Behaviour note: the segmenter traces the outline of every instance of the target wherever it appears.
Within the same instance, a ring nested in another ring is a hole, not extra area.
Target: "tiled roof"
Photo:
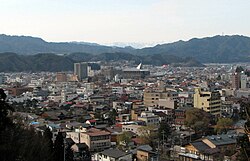
[[[129,153],[126,153],[118,149],[108,149],[101,152],[103,154],[111,157],[117,159],[128,154]]]
[[[90,136],[97,136],[106,135],[110,135],[110,133],[106,131],[99,130],[94,128],[89,129],[87,132],[84,132]]]
[[[199,152],[203,152],[208,149],[210,149],[210,147],[208,145],[201,141],[197,141],[195,142],[191,142],[190,144],[194,146]]]

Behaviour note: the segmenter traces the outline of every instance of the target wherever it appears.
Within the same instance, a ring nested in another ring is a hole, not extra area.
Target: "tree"
[[[186,112],[185,124],[189,127],[193,129],[196,133],[199,132],[204,132],[207,128],[208,130],[208,128],[210,121],[211,116],[207,113],[204,111],[200,109],[194,108],[190,109],[189,108]]]
[[[54,145],[54,155],[55,153],[54,157],[54,160],[57,161],[63,161],[64,159],[64,138],[62,134],[62,132],[58,132],[58,136],[57,134],[56,139]]]
[[[8,117],[9,112],[14,110],[13,109],[5,100],[6,98],[5,92],[1,89],[0,90],[0,145],[0,160],[3,161],[35,161],[33,160],[40,161],[50,161],[52,157],[51,149],[49,147],[47,140],[38,133],[37,133],[32,129],[25,129],[20,126],[17,121],[14,125],[12,118]]]
[[[241,161],[245,160],[249,160],[250,158],[250,144],[249,137],[248,137],[250,133],[250,101],[241,101],[241,106],[242,106],[244,110],[242,111],[246,114],[243,115],[247,121],[246,122],[244,126],[245,130],[245,134],[243,136],[239,136],[237,139],[237,142],[240,147],[241,147],[240,149],[239,156],[238,154],[237,159]]]
[[[126,149],[128,146],[128,145],[132,138],[132,136],[130,132],[124,131],[126,132],[124,132],[121,134],[117,136],[117,143],[120,145],[124,145]]]
[[[138,127],[139,138],[141,139],[143,144],[149,144],[150,146],[154,146],[154,141],[157,136],[157,128],[154,126],[143,126],[139,128]]]
[[[13,125],[12,122],[12,121],[8,116],[9,113],[14,111],[14,110],[8,103],[7,104],[5,100],[7,96],[5,95],[7,94],[5,94],[3,89],[0,89],[0,131],[3,130],[9,126]]]
[[[109,112],[108,116],[109,114],[109,119],[110,121],[108,122],[112,125],[116,123],[116,118],[118,115],[116,110],[114,109],[113,109],[110,111]]]
[[[73,151],[70,146],[66,146],[65,153],[65,161],[73,161],[74,156]]]
[[[163,134],[164,136],[164,140],[169,136],[171,132],[171,128],[167,122],[161,122],[158,130],[158,136],[160,140],[163,140]]]
[[[24,129],[18,126],[13,126],[15,127],[7,128],[3,131],[1,131],[0,136],[0,160],[3,161],[11,161],[9,160],[18,161],[35,161],[33,160],[40,161],[48,161],[52,160],[52,154],[47,141],[38,133],[37,133],[33,130]]]
[[[233,120],[229,118],[219,118],[219,121],[218,119],[217,123],[215,127],[215,130],[219,133],[223,132],[227,132],[230,127],[232,126],[233,122]]]
[[[52,142],[53,135],[49,128],[46,128],[44,133],[44,137],[45,139],[48,143],[50,150],[53,151],[53,140]]]

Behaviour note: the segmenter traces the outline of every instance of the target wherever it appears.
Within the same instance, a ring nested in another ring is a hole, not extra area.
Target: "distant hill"
[[[150,62],[152,64],[161,64],[166,62],[171,63],[179,62],[184,61],[187,57],[189,60],[196,60],[203,63],[220,63],[243,62],[250,62],[250,37],[236,35],[232,36],[218,36],[203,38],[199,39],[195,38],[188,41],[178,41],[173,43],[158,45],[151,47],[139,49],[135,49],[131,47],[113,47],[101,45],[93,43],[79,42],[61,42],[57,43],[51,42],[47,42],[40,38],[31,37],[27,36],[16,36],[0,35],[0,53],[9,52],[16,53],[22,55],[32,55],[40,53],[51,53],[63,55],[65,54],[70,56],[73,60],[77,57],[84,58],[80,60],[97,60],[102,58],[108,60],[110,56],[113,59],[122,59],[126,60],[131,59],[142,59],[146,62]],[[92,54],[95,54],[97,58],[93,58]],[[116,53],[116,54],[111,56],[111,53]],[[159,56],[163,59],[158,60]],[[81,53],[80,55],[75,53]],[[147,57],[141,57],[147,55]],[[81,54],[85,53],[85,55]],[[104,55],[108,53],[108,55]],[[175,59],[179,59],[178,61]]]
[[[199,39],[195,38],[188,41],[180,41],[168,44],[157,45],[154,47],[145,48],[137,50],[137,54],[142,55],[149,55],[163,53],[170,55],[174,55],[180,57],[192,57],[201,62],[206,63],[219,63],[242,62],[250,62],[250,38],[243,36],[235,35],[233,36],[218,36],[203,38]]]
[[[181,58],[176,56],[163,54],[142,55],[136,55],[128,53],[122,53],[116,52],[118,53],[104,53],[96,55],[86,54],[88,53],[73,53],[66,56],[66,57],[70,58],[75,61],[103,61],[107,62],[112,61],[132,61],[137,64],[140,64],[138,63],[143,62],[143,64],[160,65],[167,64],[178,65],[176,66],[198,67],[205,66],[193,58]]]
[[[74,53],[67,55],[59,55],[46,53],[42,54],[30,55],[21,55],[14,53],[10,53],[0,53],[0,72],[17,72],[26,71],[31,72],[48,71],[52,72],[65,71],[73,71],[73,65],[75,62],[90,61],[100,61],[104,62],[115,61],[121,61],[125,60],[130,61],[134,61],[135,63],[144,62],[144,64],[160,65],[167,64],[171,64],[181,66],[203,66],[202,64],[192,59],[184,59],[173,56],[166,56],[163,60],[163,57],[159,55],[153,55],[149,57],[147,56],[138,56],[126,53],[104,53],[96,55],[95,54],[79,53]]]
[[[63,56],[59,56],[54,54],[45,54],[27,55],[29,56],[24,55],[20,55],[13,53],[1,53],[0,56],[0,72],[13,72],[30,71],[34,72],[41,71],[72,71],[73,69],[73,65],[74,61]]]
[[[130,48],[111,47],[107,46],[99,45],[94,43],[74,42],[57,42],[59,43],[51,42],[47,42],[40,38],[33,37],[27,36],[10,36],[2,34],[1,36],[0,34],[0,52],[11,52],[24,55],[30,55],[34,54],[43,53],[67,54],[75,52],[83,52],[95,54],[98,54],[106,52],[112,53],[115,52],[131,52],[136,49]]]

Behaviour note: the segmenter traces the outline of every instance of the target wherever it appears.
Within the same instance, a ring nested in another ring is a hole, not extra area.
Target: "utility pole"
[[[163,151],[165,147],[164,146],[165,141],[164,140],[165,135],[165,131],[160,132],[163,134]]]
[[[67,143],[65,137],[64,139],[64,161],[66,161],[66,145]]]

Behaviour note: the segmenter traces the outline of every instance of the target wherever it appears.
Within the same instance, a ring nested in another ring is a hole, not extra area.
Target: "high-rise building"
[[[240,88],[243,89],[247,88],[247,74],[246,76],[244,72],[241,72],[240,84]]]
[[[194,108],[197,108],[202,109],[207,112],[213,114],[211,115],[219,116],[221,113],[221,96],[219,92],[220,91],[211,91],[213,92],[207,91],[202,91],[202,89],[200,88],[195,88],[194,101]]]
[[[59,82],[67,82],[67,77],[66,73],[62,72],[58,72],[56,75],[56,81]]]
[[[88,77],[88,63],[84,62],[80,62],[82,63],[74,63],[74,74],[77,75],[78,80],[81,81],[86,78]]]
[[[238,72],[234,73],[233,72],[231,79],[232,77],[232,88],[237,89],[239,89],[241,84],[241,80],[240,82],[241,77],[240,73],[236,73]]]

